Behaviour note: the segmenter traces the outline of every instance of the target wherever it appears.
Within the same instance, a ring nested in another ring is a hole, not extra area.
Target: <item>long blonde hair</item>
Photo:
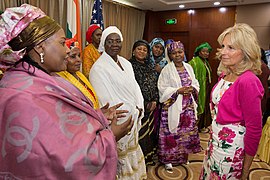
[[[233,26],[226,29],[219,35],[218,40],[218,41],[221,46],[225,37],[225,36],[230,35],[230,40],[232,44],[234,47],[242,50],[244,56],[243,60],[237,67],[234,71],[235,75],[239,75],[248,70],[250,70],[254,73],[258,75],[259,74],[261,74],[261,54],[260,47],[258,41],[257,36],[255,32],[249,25],[242,23],[238,23]],[[218,68],[218,74],[221,74],[221,72],[228,74],[232,73],[230,69],[222,64],[221,62]],[[221,57],[221,49],[218,49],[216,56],[220,61]]]

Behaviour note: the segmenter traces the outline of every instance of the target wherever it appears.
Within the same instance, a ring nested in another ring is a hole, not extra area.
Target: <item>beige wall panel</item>
[[[237,15],[236,16],[236,22],[239,23],[246,23],[253,27],[256,32],[257,33],[260,45],[263,49],[269,49],[270,39],[270,3],[263,3],[265,4],[250,5],[242,6],[238,6],[236,10]]]

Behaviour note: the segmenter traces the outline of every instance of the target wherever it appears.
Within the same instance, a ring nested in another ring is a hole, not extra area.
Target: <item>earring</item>
[[[44,62],[44,53],[40,53],[40,61],[42,65]]]

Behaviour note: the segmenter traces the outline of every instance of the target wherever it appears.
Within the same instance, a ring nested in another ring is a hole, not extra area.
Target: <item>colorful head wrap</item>
[[[195,49],[194,55],[195,57],[198,56],[200,51],[204,48],[208,48],[208,51],[211,52],[212,51],[212,47],[206,42],[201,44]]]
[[[6,69],[12,66],[19,60],[23,57],[24,53],[23,51],[13,51],[9,45],[5,45],[5,47],[4,45],[0,51],[0,68]]]
[[[165,41],[165,46],[167,46],[167,45],[172,43],[173,42],[175,41],[171,39],[169,39]]]
[[[31,50],[34,46],[40,43],[48,38],[54,34],[61,29],[60,25],[55,22],[54,20],[47,16],[39,8],[26,4],[24,4],[19,7],[9,8],[8,7],[5,11],[0,17],[0,54],[8,52],[12,55],[12,53],[18,54],[19,53],[22,55],[18,56],[12,56],[14,57],[18,57],[15,62],[19,60],[23,56],[22,51],[26,50],[27,51]],[[10,64],[14,64],[14,62],[10,60]],[[10,51],[10,47],[11,47],[13,51]],[[3,63],[2,59],[0,62]],[[7,44],[10,46],[9,48]],[[12,52],[17,51],[19,52]]]
[[[12,48],[12,49],[16,51],[20,50],[24,48],[28,51],[38,44],[47,39],[61,29],[61,26],[54,21],[54,20],[47,16],[43,17],[35,20],[28,25],[18,36],[14,38],[8,43]]]
[[[150,46],[150,61],[152,65],[155,65],[157,63],[162,67],[164,67],[167,63],[167,61],[163,61],[161,60],[165,59],[165,44],[163,39],[159,38],[155,38],[151,41]],[[164,50],[164,51],[158,58],[157,56],[155,60],[155,58],[152,51],[153,46],[157,44],[161,44]]]
[[[164,50],[165,50],[165,44],[163,39],[159,38],[155,38],[151,41],[150,46],[150,52],[151,50],[150,55],[153,62],[154,60],[154,59],[152,51],[153,46],[157,44],[161,44]],[[164,58],[165,57],[165,53],[164,52],[161,56],[161,58]]]
[[[177,48],[184,50],[184,46],[183,43],[179,42],[181,41],[175,41],[177,42],[173,42],[169,45],[168,50],[169,54],[170,53],[176,49],[179,49]]]
[[[24,4],[19,7],[9,8],[6,9],[2,15],[1,13],[0,22],[0,48],[4,46],[11,40],[16,37],[34,20],[45,16],[45,13],[43,12],[38,8],[27,4]]]
[[[151,42],[150,44],[151,50],[153,46],[157,44],[161,44],[164,48],[165,46],[165,44],[163,39],[159,38],[154,38]]]
[[[75,47],[79,48],[79,42],[74,38],[70,38],[72,39],[66,39],[65,43],[69,49],[71,49]]]
[[[101,29],[100,26],[97,25],[97,24],[94,24],[90,25],[86,33],[86,40],[88,43],[92,43],[92,36],[96,29]]]
[[[101,39],[98,50],[100,51],[98,52],[102,52],[106,49],[104,49],[105,41],[108,35],[113,34],[111,33],[115,33],[119,35],[121,40],[122,41],[123,41],[123,37],[121,31],[115,26],[110,26],[108,27],[104,30],[102,34]]]

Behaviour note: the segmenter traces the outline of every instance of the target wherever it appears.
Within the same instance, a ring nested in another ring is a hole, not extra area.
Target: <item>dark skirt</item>
[[[156,137],[154,114],[155,111],[151,112],[147,112],[144,114],[144,118],[141,121],[142,126],[139,132],[139,143],[143,152],[145,159],[146,166],[147,165],[153,165],[155,164],[153,158],[153,157],[156,153],[157,135]]]

